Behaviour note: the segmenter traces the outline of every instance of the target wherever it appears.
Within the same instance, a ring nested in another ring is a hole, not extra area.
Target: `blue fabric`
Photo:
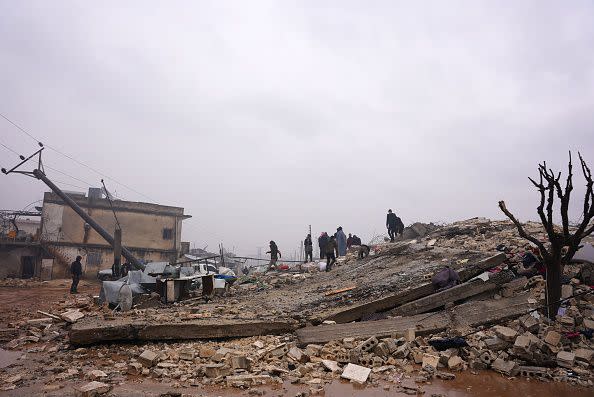
[[[338,247],[338,252],[339,256],[345,256],[346,254],[347,247],[346,246],[346,241],[347,239],[345,233],[341,230],[339,230],[336,235],[336,239]]]

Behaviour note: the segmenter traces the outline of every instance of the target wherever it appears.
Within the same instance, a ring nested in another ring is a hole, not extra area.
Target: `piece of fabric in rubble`
[[[451,288],[456,285],[460,283],[460,279],[458,273],[449,267],[447,266],[435,273],[432,278],[432,283],[434,290],[439,291]]]

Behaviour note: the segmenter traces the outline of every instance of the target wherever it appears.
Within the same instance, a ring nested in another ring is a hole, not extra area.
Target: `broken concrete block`
[[[460,370],[464,369],[465,363],[459,356],[454,356],[450,357],[447,363],[449,369],[456,371],[460,371]]]
[[[365,383],[371,372],[370,368],[363,367],[355,364],[349,363],[344,369],[341,375],[342,378],[350,380],[355,382],[361,384]]]
[[[143,371],[142,364],[138,362],[135,362],[128,364],[127,371],[128,374],[133,375],[140,375],[142,372]]]
[[[497,351],[507,349],[511,344],[497,337],[486,339],[484,341],[487,348],[488,349],[493,351]]]
[[[432,368],[437,369],[439,364],[440,357],[436,355],[433,355],[428,353],[424,353],[423,355],[422,362],[422,368],[426,368],[427,366],[431,366]]]
[[[138,358],[138,359],[142,364],[143,366],[148,367],[152,367],[157,363],[159,356],[159,354],[150,350],[145,350]]]
[[[95,380],[102,379],[107,377],[107,375],[104,371],[98,370],[93,370],[87,373],[87,377],[93,380]]]
[[[309,356],[319,356],[322,346],[314,344],[310,344],[306,346],[305,350],[305,354]]]
[[[213,348],[209,347],[202,347],[200,350],[199,354],[200,358],[209,358],[215,355],[216,353],[216,352]]]
[[[551,331],[548,331],[545,337],[545,343],[546,343],[552,346],[558,346],[560,342],[561,338],[561,334],[553,330],[549,330]]]
[[[101,382],[95,381],[91,382],[79,387],[75,387],[75,395],[78,397],[94,397],[102,395],[108,393],[111,389],[111,385]]]
[[[390,354],[391,354],[397,350],[398,346],[394,339],[390,338],[387,338],[382,340],[382,342],[385,343],[385,344],[388,349]]]
[[[179,359],[187,361],[193,361],[195,357],[195,352],[194,350],[189,348],[184,348],[186,349],[181,349],[179,352]]]
[[[374,347],[378,345],[379,342],[375,336],[372,336],[372,337],[366,340],[357,346],[357,349],[362,351],[363,352],[370,352]]]
[[[373,349],[373,353],[381,357],[386,357],[390,355],[390,351],[386,343],[382,342],[378,343]]]
[[[83,313],[78,310],[70,310],[60,314],[60,318],[67,322],[72,323],[74,323],[85,316]]]
[[[571,327],[575,326],[575,320],[573,317],[565,315],[566,316],[560,316],[557,317],[557,321],[562,324],[562,325],[567,327]]]
[[[416,337],[416,332],[415,328],[409,328],[404,331],[403,337],[405,341],[410,342],[414,341]]]
[[[531,315],[527,314],[519,319],[521,325],[524,329],[528,331],[537,333],[540,326],[539,321]]]
[[[337,372],[339,372],[341,369],[337,362],[332,360],[322,360],[322,365],[328,370],[334,373]]]
[[[492,364],[491,368],[497,372],[501,373],[508,376],[515,376],[520,368],[517,363],[513,361],[507,361],[501,358],[497,358]]]
[[[594,354],[594,350],[588,349],[580,348],[575,350],[575,359],[578,361],[584,362],[589,364],[593,364]]]
[[[289,357],[298,362],[303,363],[309,361],[309,357],[303,353],[303,351],[297,347],[294,346],[290,348],[288,353],[287,354]]]
[[[575,353],[571,352],[563,351],[559,351],[556,357],[557,364],[562,367],[566,368],[570,368],[574,365],[575,359]]]
[[[530,351],[531,340],[528,336],[524,335],[521,335],[517,337],[513,346],[513,349],[515,353],[526,353]]]
[[[502,326],[494,326],[493,329],[496,335],[501,339],[508,342],[514,342],[516,337],[517,337],[517,332],[514,330],[508,327]]]
[[[250,362],[246,356],[232,356],[231,359],[231,367],[234,369],[244,369],[249,370],[250,368]]]
[[[209,378],[216,378],[220,376],[224,376],[230,373],[230,369],[229,368],[225,366],[226,365],[221,363],[219,364],[207,364],[203,366],[204,371],[205,375]]]
[[[405,358],[409,355],[410,351],[409,344],[407,343],[398,347],[396,351],[393,354],[394,358],[401,358],[399,359]]]
[[[594,320],[584,318],[583,320],[583,324],[585,328],[594,330]]]
[[[573,286],[569,284],[564,284],[563,286],[562,284],[561,296],[562,294],[562,299],[566,299],[572,297],[573,295]]]
[[[224,347],[220,347],[210,359],[216,362],[220,362],[224,360],[227,355],[232,353],[235,352],[231,349],[226,348]]]
[[[279,358],[287,354],[289,350],[289,348],[286,343],[281,343],[283,344],[280,344],[275,347],[270,352],[271,356]]]

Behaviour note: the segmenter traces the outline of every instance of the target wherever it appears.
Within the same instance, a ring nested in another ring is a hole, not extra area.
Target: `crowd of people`
[[[326,259],[326,271],[330,271],[335,263],[338,257],[346,255],[348,249],[354,246],[359,246],[358,257],[362,259],[368,255],[370,251],[370,247],[362,242],[359,236],[349,233],[348,238],[343,230],[342,226],[339,226],[334,234],[330,235],[326,232],[322,232],[318,239],[318,243],[320,255],[320,259]],[[386,220],[386,225],[391,242],[394,242],[397,235],[402,236],[404,228],[404,225],[401,219],[389,208]],[[276,264],[281,255],[277,245],[273,240],[269,244],[270,250],[266,252],[272,256],[267,271],[276,269]],[[308,234],[304,241],[305,263],[313,261],[313,242],[311,234]]]

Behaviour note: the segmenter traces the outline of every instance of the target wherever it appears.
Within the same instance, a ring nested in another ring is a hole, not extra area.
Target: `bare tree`
[[[582,172],[586,181],[586,191],[583,206],[582,218],[577,227],[570,230],[568,211],[571,193],[573,189],[572,158],[569,151],[568,173],[564,189],[561,185],[561,172],[555,174],[552,170],[547,168],[546,161],[539,165],[539,182],[529,178],[532,183],[538,190],[541,196],[540,203],[537,209],[538,214],[547,234],[548,244],[526,233],[522,225],[511,212],[507,209],[504,201],[499,201],[499,207],[516,226],[520,236],[536,245],[540,251],[547,271],[547,278],[546,282],[547,292],[548,317],[554,317],[560,305],[561,293],[561,277],[564,265],[568,264],[580,246],[580,241],[594,231],[594,225],[590,225],[590,221],[594,218],[594,200],[593,181],[591,171],[578,151]],[[553,208],[556,195],[560,203],[559,209],[562,223],[561,227],[555,226],[553,219]]]

